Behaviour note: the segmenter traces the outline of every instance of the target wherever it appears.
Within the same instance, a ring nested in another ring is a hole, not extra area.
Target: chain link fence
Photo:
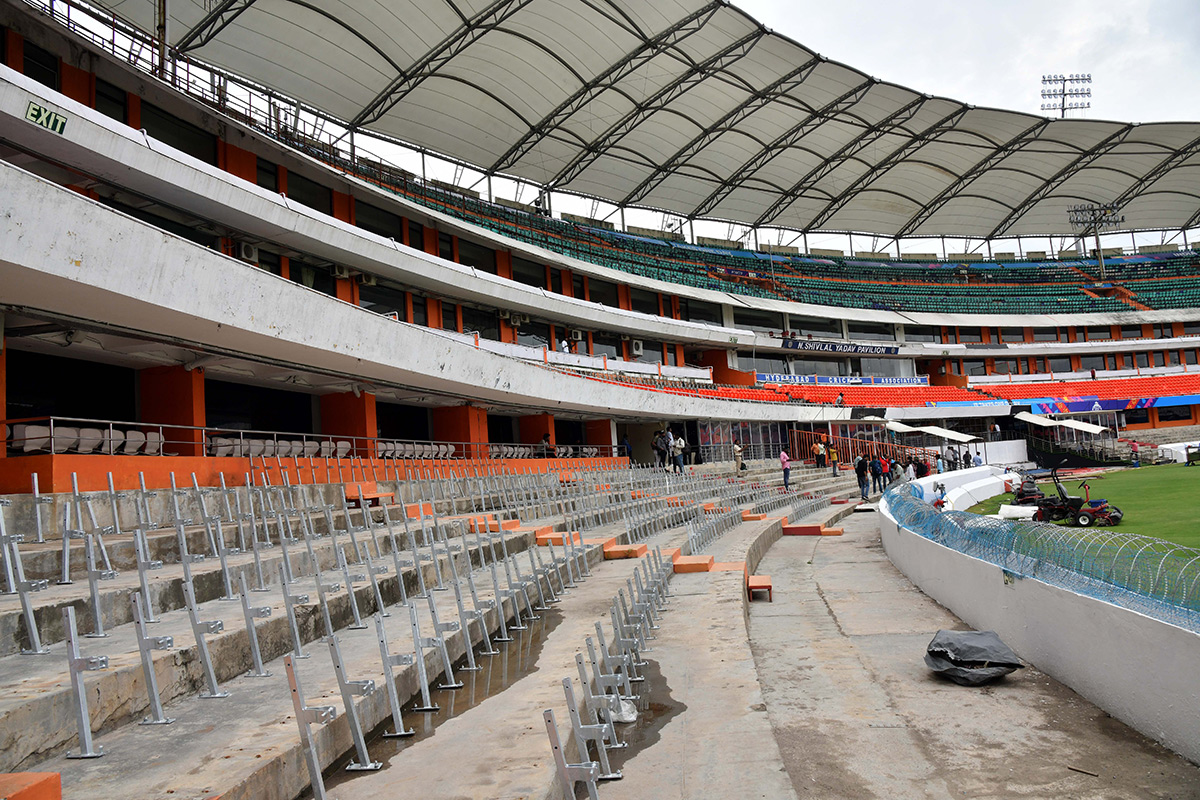
[[[1159,539],[1105,529],[1069,527],[1023,520],[1002,520],[959,511],[941,512],[923,499],[921,488],[915,484],[899,484],[888,490],[884,497],[890,513],[900,526],[949,548],[996,565],[1019,576],[1029,577],[1151,616],[1195,632],[1200,632],[1200,551]]]

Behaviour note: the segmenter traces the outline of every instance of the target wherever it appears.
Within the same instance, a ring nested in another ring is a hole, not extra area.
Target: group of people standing
[[[936,461],[936,472],[939,473],[982,466],[984,462],[981,454],[977,449],[973,456],[970,451],[965,448],[960,452],[948,447],[944,455],[939,455]]]
[[[872,454],[868,456],[859,456],[855,458],[854,467],[861,496],[864,501],[868,499],[868,493],[880,493],[902,476],[909,477],[906,471],[913,468],[911,460],[905,469],[896,461],[886,456]]]
[[[688,445],[681,430],[677,435],[671,428],[655,432],[651,444],[654,453],[657,467],[665,469],[672,469],[679,474],[683,473],[683,461]]]

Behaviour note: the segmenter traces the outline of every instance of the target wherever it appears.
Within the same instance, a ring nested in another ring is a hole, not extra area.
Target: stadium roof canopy
[[[1065,233],[1068,206],[1083,202],[1118,202],[1131,229],[1181,229],[1200,223],[1200,123],[1130,124],[1079,119],[1053,120],[1023,113],[970,106],[871,78],[767,30],[740,10],[711,0],[168,0],[169,40],[180,52],[290,96],[338,120],[502,174],[624,205],[646,206],[690,217],[725,219],[757,226],[912,236],[947,235],[984,238]],[[157,0],[98,0],[100,4],[147,31],[154,30]]]

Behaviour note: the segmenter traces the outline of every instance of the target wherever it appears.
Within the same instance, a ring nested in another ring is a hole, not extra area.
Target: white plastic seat
[[[320,448],[320,443],[314,440],[303,440],[303,450],[302,450],[304,457],[310,458],[316,456]]]
[[[276,443],[274,439],[263,439],[262,442],[262,447],[261,456],[265,458],[272,457],[276,454]]]
[[[276,445],[275,456],[282,458],[290,457],[293,453],[293,441],[280,439],[276,441]]]
[[[334,443],[330,440],[324,440],[319,443],[319,454],[321,458],[331,458],[334,450]]]
[[[249,439],[248,442],[249,450],[248,454],[250,458],[258,457],[264,454],[266,442],[261,439]]]
[[[379,441],[377,449],[377,456],[380,458],[392,458],[395,446],[394,442],[384,441]]]
[[[77,447],[77,451],[81,454],[89,454],[96,450],[103,440],[104,436],[101,429],[93,428],[81,428],[79,431],[79,438]]]
[[[213,455],[216,457],[228,457],[233,455],[235,441],[227,437],[216,437],[212,440],[213,444]]]
[[[489,445],[489,455],[494,458],[501,457],[503,450],[499,445]]]
[[[418,450],[416,443],[409,442],[404,444],[404,457],[408,459],[416,458]]]
[[[135,455],[139,453],[146,444],[146,434],[139,430],[130,430],[125,432],[123,454],[128,455]]]
[[[305,443],[304,440],[291,440],[291,457],[298,458],[302,456],[304,452]]]
[[[350,451],[351,447],[351,442],[342,440],[344,441],[337,441],[335,445],[336,449],[336,458],[340,459],[345,458]]]
[[[102,437],[101,452],[111,455],[115,455],[120,452],[126,437],[125,432],[119,429],[108,429],[103,432]]]
[[[445,444],[435,444],[434,447],[434,452],[433,457],[439,459],[444,458],[447,451]]]
[[[20,442],[21,451],[26,453],[50,450],[50,430],[49,426],[29,425],[15,425],[14,430],[14,447]]]
[[[453,458],[456,451],[456,446],[452,444],[446,445],[447,450],[445,454],[445,458]]]
[[[78,442],[79,438],[79,428],[63,426],[55,426],[51,436],[51,452],[56,453],[64,453],[74,448]]]
[[[149,455],[159,455],[163,444],[163,436],[160,431],[155,430],[146,432],[146,444],[144,454]]]

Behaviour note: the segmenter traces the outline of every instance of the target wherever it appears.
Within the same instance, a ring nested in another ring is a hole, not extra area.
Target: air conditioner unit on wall
[[[238,242],[238,258],[245,261],[256,264],[259,262],[259,251],[258,246],[243,242]]]
[[[499,318],[502,320],[509,320],[512,315],[510,309],[499,309]]]
[[[635,357],[639,357],[643,355],[644,351],[643,341],[639,340],[633,340],[631,343],[631,354]]]
[[[626,333],[622,333],[621,336],[621,340],[624,341],[628,341],[632,338],[630,334]]]
[[[359,284],[366,286],[377,286],[377,278],[375,275],[365,274],[360,274],[357,276]]]
[[[349,268],[335,264],[331,269],[333,277],[337,279],[349,279],[351,276],[351,272]]]
[[[583,331],[579,330],[571,330],[569,336],[571,341],[579,342],[585,340],[585,335]]]

